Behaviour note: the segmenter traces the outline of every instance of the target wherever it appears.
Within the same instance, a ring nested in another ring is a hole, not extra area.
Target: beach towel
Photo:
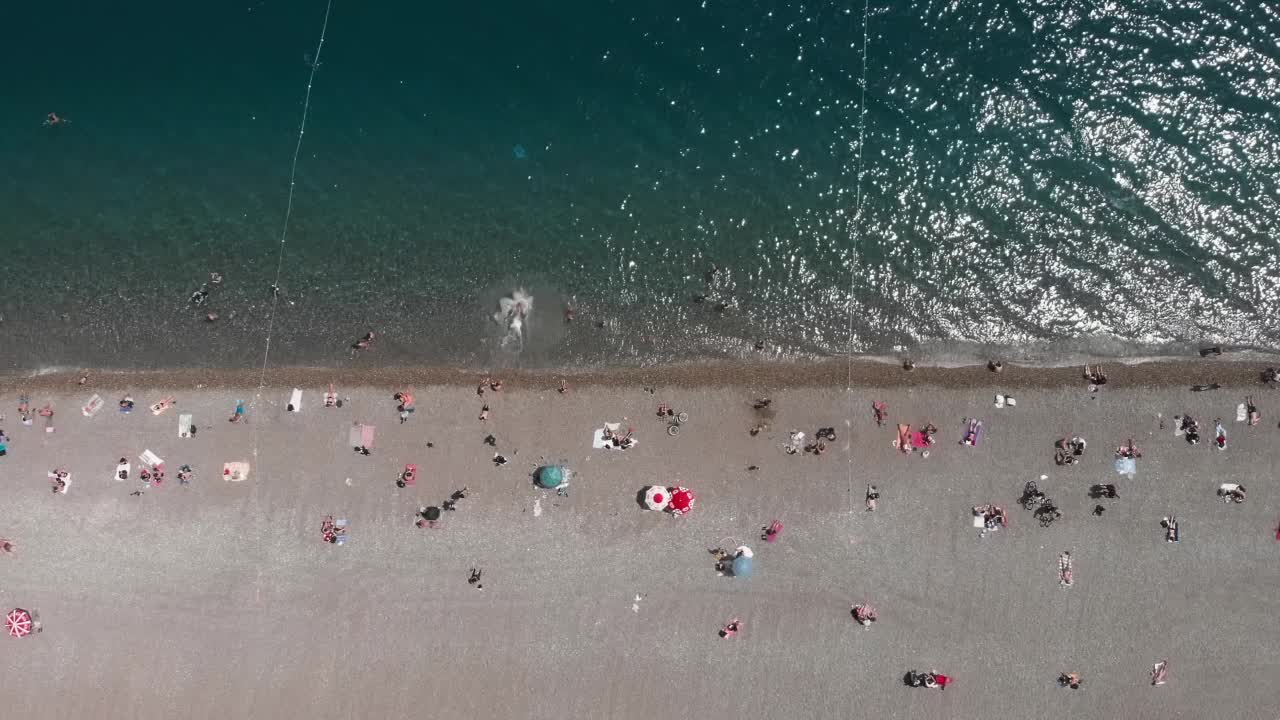
[[[1244,422],[1247,417],[1247,409],[1245,403],[1241,403],[1237,405],[1236,414],[1236,422]]]
[[[1116,457],[1114,465],[1115,469],[1118,474],[1127,476],[1133,478],[1136,474],[1136,459],[1129,457]]]
[[[192,419],[192,414],[183,414],[179,416],[178,427],[178,437],[185,439],[191,437]]]
[[[82,412],[85,417],[92,417],[96,415],[103,406],[103,400],[100,395],[94,394],[82,408]]]
[[[979,512],[975,512],[973,516],[973,528],[983,529],[985,526],[985,518],[983,514]]]
[[[152,467],[162,467],[164,463],[164,460],[148,449],[139,456],[139,458],[143,464]]]
[[[605,449],[611,446],[610,441],[606,439],[606,432],[615,433],[620,429],[620,423],[605,423],[604,427],[596,429],[593,433],[592,444],[593,449]]]
[[[68,472],[63,479],[63,485],[57,492],[66,495],[72,482],[71,480],[71,476]],[[51,472],[47,474],[50,479],[56,479],[56,473]]]
[[[372,448],[374,445],[376,426],[357,423],[350,428],[348,445],[354,448],[359,447]]]
[[[123,481],[128,478],[131,472],[131,464],[127,462],[119,463],[115,473],[112,478],[117,481]]]
[[[927,434],[918,430],[911,433],[911,447],[918,449],[926,449],[930,447]]]
[[[168,410],[176,401],[173,396],[168,396],[150,406],[150,409],[153,415],[158,415]]]
[[[223,476],[225,481],[234,482],[241,482],[248,479],[250,471],[250,466],[248,462],[230,462],[224,463],[223,470]]]
[[[293,388],[291,396],[288,405],[286,409],[291,412],[301,412],[301,407],[302,391],[297,388]]]

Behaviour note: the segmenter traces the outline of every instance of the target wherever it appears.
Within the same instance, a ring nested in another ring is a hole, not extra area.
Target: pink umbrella
[[[5,626],[7,631],[10,636],[19,638],[24,637],[32,633],[33,627],[33,622],[31,614],[27,611],[23,609],[15,608],[6,615]]]
[[[651,486],[646,490],[645,497],[645,501],[646,507],[651,510],[660,511],[667,508],[671,500],[671,495],[667,488],[662,486]]]
[[[681,487],[673,488],[668,509],[678,515],[683,515],[690,511],[694,506],[696,502],[696,498],[693,492],[687,488]]]

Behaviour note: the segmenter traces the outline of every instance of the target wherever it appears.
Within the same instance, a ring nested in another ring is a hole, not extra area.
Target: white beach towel
[[[92,417],[96,415],[103,405],[103,400],[100,395],[94,394],[82,408],[82,412],[85,417]]]
[[[1245,422],[1247,417],[1247,409],[1245,403],[1241,403],[1237,405],[1236,420],[1238,422]]]
[[[994,407],[998,409],[1003,409],[1005,406],[1005,396],[1000,394],[996,394],[994,398]]]
[[[191,436],[190,430],[192,426],[192,414],[183,414],[179,416],[178,429],[178,436],[183,439],[190,438]]]
[[[607,449],[611,444],[605,437],[606,431],[616,433],[620,428],[620,423],[605,423],[604,427],[596,429],[593,434],[592,445],[593,449]]]
[[[293,388],[287,409],[293,412],[301,412],[301,407],[302,391],[297,388]]]
[[[1005,402],[1007,407],[1016,407],[1016,399],[1012,396],[1005,396]]]
[[[973,516],[973,527],[976,528],[981,529],[985,527],[985,519],[983,515],[979,513],[975,513]]]
[[[223,475],[225,481],[234,482],[241,482],[248,479],[250,471],[250,466],[248,462],[229,462],[224,464]]]
[[[113,479],[117,481],[122,481],[128,478],[131,472],[131,463],[125,462],[118,464],[115,474],[113,475]],[[124,473],[124,477],[120,477],[122,472]]]
[[[164,464],[164,460],[148,449],[139,456],[139,458],[143,464],[152,467],[157,467]]]

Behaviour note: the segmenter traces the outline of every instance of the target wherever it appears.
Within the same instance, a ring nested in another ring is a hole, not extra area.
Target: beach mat
[[[248,479],[250,472],[250,466],[248,462],[230,462],[224,463],[223,470],[223,476],[225,481],[234,482],[241,482]]]
[[[376,426],[363,424],[355,424],[350,428],[348,445],[354,448],[361,447],[372,448],[374,445]]]
[[[183,414],[179,416],[178,427],[178,437],[185,439],[191,437],[192,418],[194,417],[190,414]]]
[[[297,388],[293,388],[289,402],[286,409],[291,412],[300,412],[301,410],[302,391]]]
[[[117,481],[123,481],[128,478],[131,472],[131,464],[127,462],[123,462],[118,464],[115,474],[113,475],[113,479]],[[124,477],[121,477],[121,472],[124,472]]]

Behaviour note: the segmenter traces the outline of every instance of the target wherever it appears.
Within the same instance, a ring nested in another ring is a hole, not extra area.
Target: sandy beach
[[[0,463],[9,492],[0,508],[0,535],[18,543],[15,555],[0,558],[0,605],[38,609],[46,629],[36,637],[3,639],[0,685],[12,718],[169,718],[418,717],[499,718],[963,718],[1272,718],[1280,711],[1275,645],[1280,642],[1275,441],[1280,395],[1258,384],[1254,365],[1196,363],[1109,368],[1112,382],[1090,395],[1076,369],[1008,371],[828,367],[749,374],[640,370],[572,378],[573,390],[559,395],[554,377],[510,374],[505,391],[476,396],[475,375],[382,371],[368,378],[340,377],[343,408],[322,408],[328,370],[272,370],[260,398],[253,377],[194,371],[164,375],[92,375],[84,388],[63,377],[9,380],[0,390],[9,453]],[[644,510],[635,497],[646,485],[679,483],[697,491],[699,504],[684,518]],[[927,459],[895,451],[893,423],[937,424],[939,440]],[[746,543],[756,550],[753,578],[719,577],[708,549]],[[1046,529],[1015,503],[1028,479],[1037,481],[1065,515]],[[625,452],[591,449],[591,432],[608,420],[634,427],[640,444]],[[838,432],[825,456],[783,453],[789,430]],[[414,527],[415,512],[466,485],[470,493],[434,530]],[[548,461],[576,471],[566,498],[532,485],[531,472]],[[1011,526],[983,537],[971,525],[971,506],[991,502],[1008,507]],[[15,409],[24,390],[36,407],[53,402],[55,433],[20,424]],[[136,479],[139,454],[149,449],[167,461],[168,481],[145,490]],[[945,692],[904,687],[903,672],[933,667],[957,678]],[[1132,480],[1115,474],[1112,451],[1131,436],[1145,453]],[[1055,466],[1053,441],[1076,434],[1090,441],[1081,464]],[[373,454],[361,457],[346,441],[354,421],[377,425]],[[328,513],[351,521],[345,546],[322,543],[318,526]],[[1206,440],[1193,447],[1174,434],[1173,415],[1199,418]],[[676,438],[654,412],[661,401],[692,416]],[[1089,485],[1117,483],[1120,496],[1097,518]],[[752,438],[753,397],[772,398],[770,428]],[[850,604],[867,601],[879,608],[879,622],[866,630],[850,620]],[[401,425],[391,393],[411,384],[418,410]],[[1236,406],[1251,392],[1264,418],[1256,428],[1235,421]],[[987,434],[977,448],[958,443],[968,417],[983,418]],[[1244,504],[1221,503],[1214,490],[1228,480],[1250,488]],[[1075,585],[1059,585],[1056,561],[1064,549],[1075,557]],[[219,473],[225,461],[249,461],[250,479],[226,483]],[[46,473],[59,466],[72,473],[69,493],[52,494]],[[1182,542],[1167,543],[1159,520],[1173,513],[1182,521]],[[1148,671],[1161,658],[1170,662],[1169,684],[1152,688]],[[417,485],[399,489],[394,480],[407,462],[421,466]],[[1075,670],[1086,678],[1079,691],[1056,687],[1058,673]],[[760,528],[776,518],[786,526],[776,543],[760,542]],[[739,636],[722,641],[716,631],[735,615],[746,623]],[[1228,430],[1228,448],[1215,451],[1210,435],[1219,416]],[[119,457],[134,461],[134,477],[123,483],[112,478]],[[875,514],[862,509],[868,482],[883,493]],[[178,414],[192,413],[198,434],[179,439]],[[292,385],[304,389],[302,413],[285,412]],[[156,417],[145,406],[171,393],[176,406]],[[89,419],[79,409],[93,392],[107,402]],[[228,423],[237,398],[249,404],[247,423]],[[876,427],[871,401],[888,402],[889,423]],[[993,408],[995,392],[1014,392],[1016,408]],[[182,463],[196,469],[190,486],[173,478]],[[128,392],[138,404],[127,416],[114,406]],[[496,468],[486,434],[511,462]],[[470,568],[483,568],[483,591],[467,583]],[[1220,381],[1224,389],[1193,394],[1187,386]]]

